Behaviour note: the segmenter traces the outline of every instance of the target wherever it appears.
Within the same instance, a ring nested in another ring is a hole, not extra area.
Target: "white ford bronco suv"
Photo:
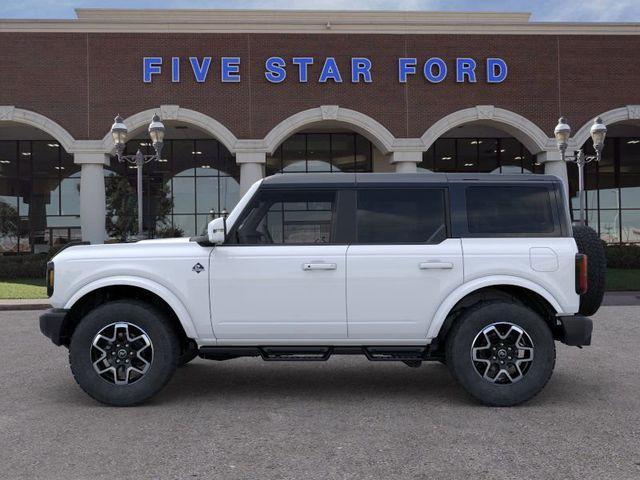
[[[593,229],[571,226],[563,185],[557,177],[540,175],[449,174],[335,174],[275,175],[254,184],[229,215],[209,222],[207,235],[190,239],[148,240],[125,244],[72,246],[58,253],[48,265],[47,280],[52,309],[40,316],[40,330],[56,344],[68,347],[71,370],[78,384],[88,395],[106,404],[124,406],[144,402],[164,388],[177,367],[197,357],[222,361],[250,355],[269,361],[323,361],[335,354],[363,354],[371,361],[400,361],[413,368],[431,359],[445,364],[468,393],[486,405],[511,406],[532,398],[545,386],[555,366],[555,340],[574,346],[590,345],[592,329],[591,315],[601,306],[605,263],[603,247]]]

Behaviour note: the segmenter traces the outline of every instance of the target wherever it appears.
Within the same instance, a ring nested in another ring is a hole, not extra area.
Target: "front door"
[[[347,304],[349,337],[355,339],[389,341],[424,341],[431,318],[444,299],[463,282],[463,269],[461,239],[448,238],[446,188],[429,187],[427,188],[381,189],[375,188],[359,189],[357,193],[357,241],[349,247],[347,254]]]
[[[222,341],[264,341],[293,344],[309,340],[346,338],[346,244],[336,244],[336,190],[310,191],[264,190],[260,191],[229,233],[226,245],[213,248],[210,265],[212,321],[216,337]]]

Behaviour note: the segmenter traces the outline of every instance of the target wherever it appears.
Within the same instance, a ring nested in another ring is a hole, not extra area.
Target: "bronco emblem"
[[[200,273],[206,269],[199,263],[197,263],[193,266],[192,271],[193,271],[199,274]]]

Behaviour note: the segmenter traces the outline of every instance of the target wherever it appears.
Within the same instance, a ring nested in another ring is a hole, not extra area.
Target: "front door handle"
[[[422,262],[419,264],[419,268],[424,270],[431,269],[452,269],[454,266],[452,262],[447,262],[434,261],[430,262]]]
[[[306,271],[311,270],[336,270],[337,268],[337,264],[335,263],[305,263],[303,264],[302,265],[302,269]]]

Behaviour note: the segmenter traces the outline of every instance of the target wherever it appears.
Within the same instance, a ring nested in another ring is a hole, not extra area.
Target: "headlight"
[[[54,263],[52,262],[48,262],[47,265],[46,279],[47,293],[48,297],[51,297],[53,293],[54,287],[54,280],[55,276],[54,271]]]

